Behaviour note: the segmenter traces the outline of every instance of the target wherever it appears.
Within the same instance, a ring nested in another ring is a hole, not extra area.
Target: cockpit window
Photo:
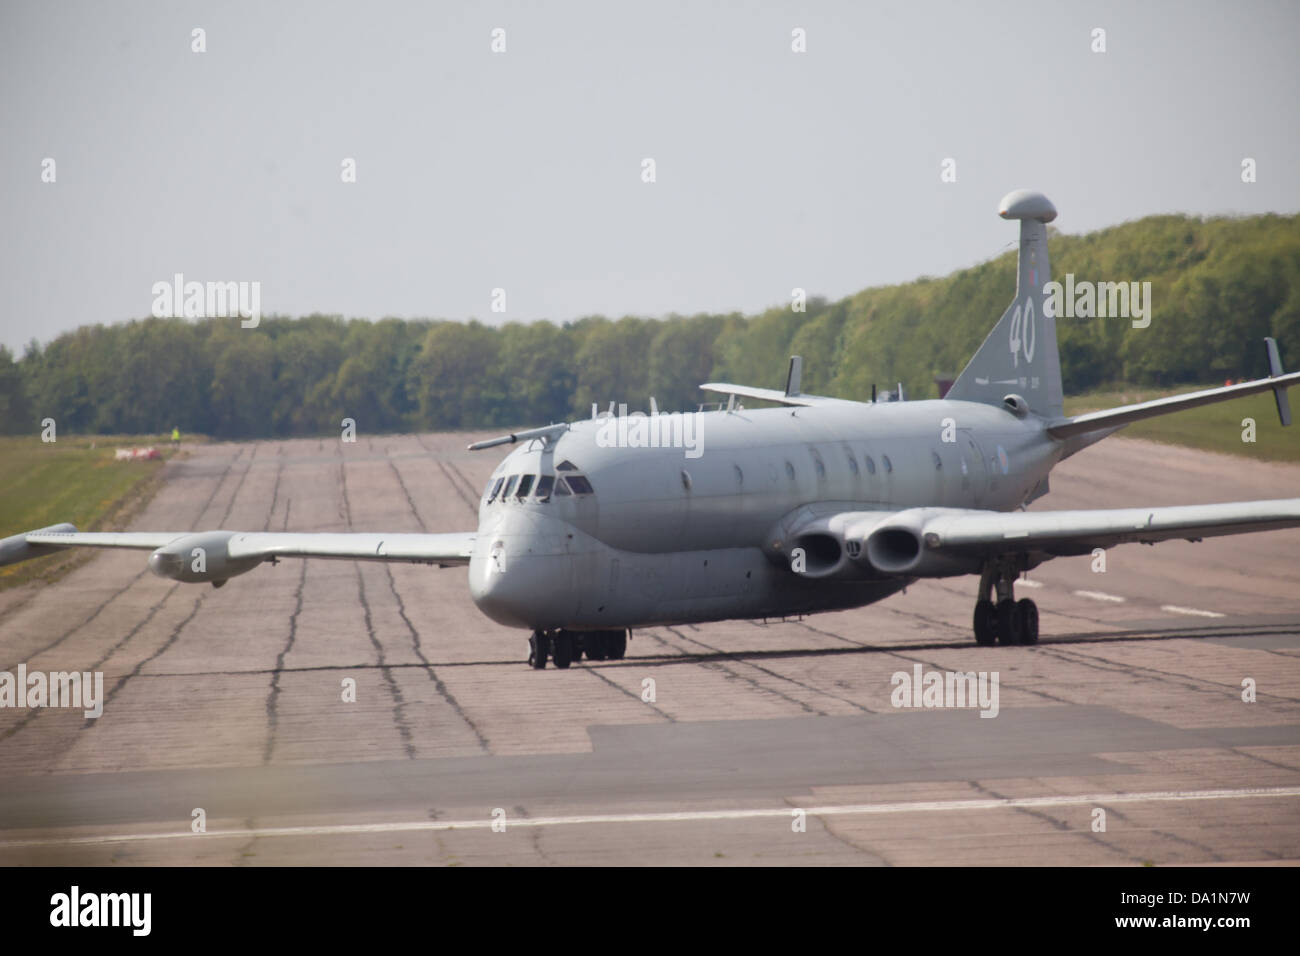
[[[566,459],[556,466],[556,471],[576,471],[579,469],[572,462]]]
[[[569,475],[563,480],[569,487],[575,495],[579,495],[594,494],[594,489],[586,477],[579,475]]]
[[[516,496],[518,500],[522,501],[527,498],[535,479],[534,475],[524,475],[520,480]]]
[[[563,477],[555,482],[554,493],[556,497],[566,497],[571,496],[572,493],[569,488]]]
[[[555,480],[554,476],[550,475],[542,475],[538,480],[536,491],[536,499],[540,502],[545,502],[550,500]]]
[[[489,490],[487,493],[487,503],[490,504],[495,500],[500,489],[505,480],[504,476],[496,478],[494,481],[489,482]]]
[[[502,499],[505,500],[511,496],[520,476],[512,475],[509,478],[502,493]]]

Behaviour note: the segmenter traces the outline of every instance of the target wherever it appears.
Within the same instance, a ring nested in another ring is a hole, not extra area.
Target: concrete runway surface
[[[874,607],[789,621],[653,628],[635,633],[625,660],[534,672],[525,665],[526,634],[492,624],[472,606],[461,569],[291,559],[234,579],[221,590],[160,580],[146,571],[146,552],[103,553],[57,583],[0,593],[0,670],[103,670],[107,700],[97,721],[76,710],[0,709],[0,864],[893,864],[1178,864],[1300,861],[1300,530],[1110,550],[1104,574],[1083,556],[1041,566],[1017,590],[1040,604],[1042,640],[1036,648],[977,648],[970,637],[975,578],[920,583]],[[471,434],[202,445],[169,467],[169,480],[134,528],[449,531],[475,528],[478,495],[500,454],[463,450]],[[1300,495],[1300,469],[1115,438],[1082,452],[1052,474],[1053,491],[1036,509],[1179,504]],[[999,714],[891,706],[891,674],[922,669],[998,672]],[[342,679],[356,679],[357,702],[342,702]],[[203,808],[207,832],[192,833],[193,810]],[[1246,678],[1255,681],[1257,700],[1241,700]],[[654,680],[655,701],[642,700],[645,679]]]

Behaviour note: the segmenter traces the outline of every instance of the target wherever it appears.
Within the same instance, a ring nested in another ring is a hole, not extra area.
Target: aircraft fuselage
[[[787,532],[819,515],[850,511],[890,513],[923,506],[1011,510],[1029,498],[1061,456],[1062,444],[1045,436],[1040,419],[984,404],[939,400],[869,404],[847,402],[811,407],[702,412],[694,419],[696,447],[609,447],[617,431],[601,418],[578,422],[552,442],[536,440],[518,447],[500,463],[481,498],[479,529],[469,571],[471,593],[480,610],[499,623],[534,629],[606,629],[739,618],[777,617],[867,605],[902,589],[913,579],[881,574],[829,579],[797,573]],[[563,476],[575,473],[586,479],[592,493],[536,498],[537,477],[525,497],[501,496],[510,476]]]

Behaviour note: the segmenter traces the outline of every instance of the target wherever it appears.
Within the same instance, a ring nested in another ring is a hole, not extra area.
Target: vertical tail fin
[[[1063,415],[1063,395],[1054,317],[1046,312],[1044,286],[1051,281],[1046,224],[1056,219],[1056,209],[1043,193],[1019,189],[1003,198],[999,208],[1000,217],[1020,220],[1019,252],[1016,297],[947,393],[945,398],[999,405],[1009,392],[1023,396],[1032,412],[1052,419]]]

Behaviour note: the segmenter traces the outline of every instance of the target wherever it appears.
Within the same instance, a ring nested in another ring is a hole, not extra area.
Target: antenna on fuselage
[[[877,387],[874,382],[871,387],[871,402],[872,404],[876,403],[877,399]]]

